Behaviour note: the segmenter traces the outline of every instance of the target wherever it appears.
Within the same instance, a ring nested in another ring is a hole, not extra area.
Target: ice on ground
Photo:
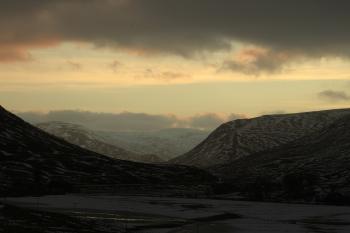
[[[141,232],[156,232],[162,233],[169,232],[175,233],[188,232],[216,232],[220,233],[231,232],[266,232],[270,233],[285,232],[291,232],[296,233],[303,232],[346,233],[350,232],[350,207],[345,206],[309,205],[253,202],[239,201],[204,199],[167,198],[134,196],[90,196],[66,195],[64,196],[27,197],[19,198],[9,198],[7,201],[20,206],[36,208],[42,208],[53,211],[62,211],[70,213],[84,213],[84,217],[107,216],[110,218],[112,213],[116,221],[130,219],[130,225]],[[224,217],[228,214],[238,217]],[[165,221],[169,226],[164,228]],[[153,227],[150,231],[150,222]],[[163,228],[158,227],[163,225]]]

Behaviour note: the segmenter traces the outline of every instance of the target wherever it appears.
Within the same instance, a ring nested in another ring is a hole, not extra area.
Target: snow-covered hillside
[[[5,196],[12,195],[41,194],[63,192],[69,192],[79,185],[100,185],[133,184],[166,185],[173,184],[196,184],[212,182],[214,178],[206,172],[184,166],[162,165],[145,164],[113,159],[79,147],[47,133],[25,122],[1,107],[0,108],[0,195]]]
[[[152,131],[140,131],[118,132],[97,132],[109,143],[118,146],[137,153],[155,154],[164,160],[168,160],[180,155],[188,151],[205,139],[209,134],[211,132],[202,130],[183,128],[171,128],[169,129],[158,130]]]
[[[340,110],[334,110],[313,112],[278,115],[268,115],[250,119],[242,119],[236,120],[223,124],[218,128],[203,142],[187,153],[172,160],[172,162],[179,164],[193,165],[199,167],[210,167],[215,165],[226,164],[230,163],[236,160],[258,152],[277,147],[328,126],[341,117],[350,114],[350,109],[344,109]]]
[[[126,150],[110,143],[106,142],[107,141],[104,137],[99,134],[80,125],[68,123],[60,122],[46,122],[35,125],[45,131],[56,136],[64,139],[68,142],[77,145],[81,147],[104,155],[117,159],[127,160],[141,162],[153,163],[157,163],[162,161],[158,156],[150,154],[139,154],[132,152]]]
[[[211,168],[211,171],[220,176],[226,181],[225,189],[229,189],[235,192],[240,192],[251,198],[276,201],[281,200],[291,200],[316,201],[346,204],[350,204],[350,115],[346,115],[337,120],[329,126],[298,139],[283,145],[239,159],[229,164],[215,166]]]

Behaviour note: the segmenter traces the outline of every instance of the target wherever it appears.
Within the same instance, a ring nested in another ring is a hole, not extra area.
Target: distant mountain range
[[[186,128],[170,128],[168,129],[157,130],[151,131],[127,131],[111,132],[101,131],[96,133],[103,137],[108,143],[115,145],[140,154],[144,153],[149,154],[154,154],[158,156],[163,160],[168,160],[183,154],[191,149],[197,145],[202,141],[208,136],[210,132],[201,130]]]
[[[68,192],[77,187],[84,185],[104,185],[127,184],[134,184],[136,189],[140,184],[155,185],[190,185],[213,182],[216,179],[208,173],[201,170],[185,166],[169,165],[155,165],[138,163],[110,158],[69,143],[57,137],[51,135],[25,122],[1,107],[0,108],[0,195],[4,196],[17,195],[47,194],[49,193]]]
[[[172,160],[173,163],[189,165],[204,168],[231,163],[239,159],[270,149],[275,148],[324,128],[330,125],[338,119],[346,115],[350,114],[350,109],[344,109],[340,110],[335,110],[312,112],[291,114],[271,115],[267,115],[250,119],[241,119],[232,121],[224,124],[219,127],[205,140],[193,149],[183,155]]]
[[[69,142],[90,150],[115,158],[133,161],[155,163],[167,161],[190,150],[206,138],[210,132],[201,130],[185,128],[173,128],[150,131],[98,131],[89,129],[81,125],[63,122],[52,121],[40,123],[34,125],[49,133],[62,138]]]
[[[46,122],[35,125],[39,128],[45,131],[58,137],[62,138],[68,142],[89,150],[117,159],[133,161],[139,162],[154,163],[158,163],[163,161],[157,155],[147,154],[139,154],[129,151],[107,142],[108,140],[100,134],[95,133],[95,132],[84,127],[80,125],[68,123],[60,122]]]

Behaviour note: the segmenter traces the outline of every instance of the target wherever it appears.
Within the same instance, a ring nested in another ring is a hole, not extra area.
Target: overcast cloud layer
[[[262,62],[275,71],[273,56],[272,62],[264,61],[272,54],[283,55],[284,59],[302,56],[310,57],[331,56],[349,57],[350,53],[350,1],[345,0],[211,0],[81,0],[1,0],[0,5],[0,61],[24,60],[30,58],[27,52],[32,48],[53,46],[65,41],[82,42],[90,42],[99,47],[121,48],[125,49],[140,50],[146,53],[169,53],[188,57],[204,51],[214,51],[222,49],[229,49],[233,40],[251,44],[269,49],[269,53],[261,57],[263,61],[255,61],[253,69]],[[249,73],[246,69],[238,64],[226,62],[226,68],[242,70]]]

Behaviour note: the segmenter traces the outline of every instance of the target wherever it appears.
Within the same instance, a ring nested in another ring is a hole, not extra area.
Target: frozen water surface
[[[224,200],[202,199],[171,198],[136,196],[110,196],[64,195],[62,196],[8,198],[6,201],[19,206],[43,209],[56,212],[62,212],[87,218],[99,218],[108,220],[109,224],[124,224],[129,230],[146,233],[184,233],[199,232],[203,233],[250,232],[264,232],[268,233],[281,232],[292,232],[343,233],[350,233],[350,207],[344,206],[310,205],[253,202]]]

